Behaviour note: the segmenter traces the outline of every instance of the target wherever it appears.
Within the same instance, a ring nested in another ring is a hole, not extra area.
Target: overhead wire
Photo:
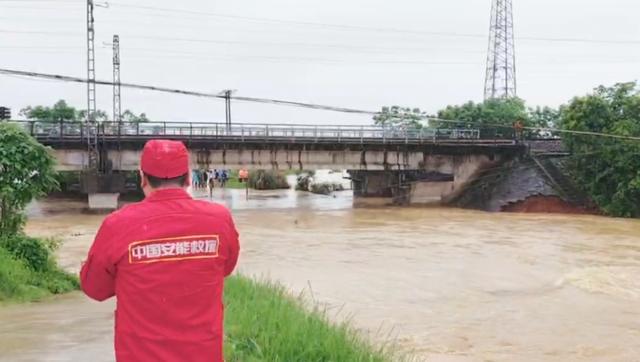
[[[178,50],[166,50],[163,48],[151,48],[131,47],[126,51],[137,53],[137,52],[156,53],[163,56],[162,59],[168,58],[167,55],[175,55],[174,59],[181,59],[179,58],[192,59],[199,57],[202,59],[214,59],[244,61],[256,60],[279,61],[336,63],[340,64],[352,62],[350,60],[342,59],[310,57],[290,56],[242,55],[214,55],[202,52],[194,52]],[[431,60],[393,59],[383,59],[355,59],[352,61],[361,64],[395,64],[418,65],[441,65],[445,66],[462,65],[484,65],[484,60],[479,60],[475,62],[469,61],[446,60],[446,59],[439,60],[435,59]],[[58,46],[0,46],[0,49],[18,49],[25,52],[65,54],[73,52],[66,52],[56,51],[59,49],[75,49],[80,50],[85,49],[80,47]],[[589,58],[588,60],[600,64],[640,63],[640,59],[611,59],[601,60]],[[238,44],[242,45],[249,44],[259,45],[261,43],[223,41],[212,40],[207,42],[226,44]],[[536,61],[531,64],[583,64],[583,62],[575,62],[573,61],[561,62],[556,61],[551,63],[544,61]],[[165,39],[172,40],[172,38],[137,36],[128,36],[129,39],[154,39],[158,40]],[[271,46],[290,45],[299,45],[296,43],[264,43],[263,45]],[[28,33],[49,34],[45,32],[30,32]],[[70,36],[73,33],[63,33]],[[527,62],[521,62],[521,64],[530,64]],[[325,46],[322,43],[317,46]],[[314,46],[312,43],[308,46]],[[387,53],[378,53],[382,55]]]
[[[470,38],[486,39],[487,34],[483,33],[467,33],[434,31],[418,30],[384,27],[377,27],[363,26],[348,24],[336,24],[306,21],[291,20],[217,13],[213,12],[191,10],[187,9],[128,4],[115,1],[108,1],[110,7],[119,8],[117,7],[132,9],[170,13],[166,17],[175,18],[176,14],[185,14],[193,16],[200,16],[256,22],[272,24],[277,24],[346,30],[349,31],[363,31],[389,33],[423,35],[445,37]],[[621,45],[635,45],[640,44],[640,40],[630,39],[603,39],[568,37],[552,37],[520,36],[516,40],[547,42],[570,43],[608,44]],[[84,4],[83,2],[69,1],[55,1],[31,0],[30,2],[59,3],[62,4]],[[40,7],[32,9],[43,9]]]
[[[297,25],[360,31],[365,31],[423,35],[449,37],[474,38],[479,38],[486,39],[487,34],[471,33],[444,32],[405,29],[393,28],[386,28],[341,24],[334,24],[315,22],[291,20],[235,15],[175,8],[170,8],[154,6],[136,5],[110,1],[109,4],[116,7],[120,7],[165,12],[169,12],[173,18],[176,13],[241,20],[258,22],[273,23],[291,25]],[[601,39],[597,39],[566,37],[541,37],[526,36],[515,38],[520,40],[533,41],[572,43],[612,44],[627,45],[640,44],[640,40]]]

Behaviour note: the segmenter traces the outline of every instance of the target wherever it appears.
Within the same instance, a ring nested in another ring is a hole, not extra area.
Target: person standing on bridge
[[[146,197],[144,201],[126,206],[106,217],[97,234],[80,272],[81,287],[85,294],[100,302],[115,295],[117,299],[115,318],[115,355],[118,362],[172,361],[223,362],[223,306],[222,299],[224,280],[235,268],[239,252],[238,235],[231,214],[224,206],[192,199],[185,190],[190,185],[188,152],[180,141],[152,140],[145,145],[141,159],[141,183]]]
[[[518,119],[514,124],[514,134],[516,142],[522,141],[523,139],[523,135],[524,125],[522,121],[523,120]]]

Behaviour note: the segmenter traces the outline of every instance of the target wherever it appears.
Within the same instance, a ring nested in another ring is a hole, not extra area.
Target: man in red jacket
[[[115,314],[115,353],[118,362],[171,361],[215,362],[223,361],[223,305],[222,301],[224,278],[232,272],[236,264],[239,251],[238,235],[229,211],[223,206],[203,201],[193,200],[185,190],[189,184],[189,153],[181,142],[162,140],[151,140],[145,145],[141,160],[142,187],[146,197],[144,201],[129,205],[108,216],[101,225],[80,274],[82,289],[91,298],[102,301],[116,295],[117,307]]]

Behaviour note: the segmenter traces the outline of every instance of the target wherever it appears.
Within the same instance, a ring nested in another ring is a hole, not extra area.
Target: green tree
[[[17,125],[6,123],[0,123],[0,235],[14,235],[20,231],[24,223],[23,211],[27,204],[33,199],[44,195],[57,187],[54,168],[54,159],[48,152],[46,147],[40,144]]]
[[[139,123],[150,122],[149,118],[147,117],[145,113],[140,113],[140,115],[136,115],[135,113],[130,110],[126,110],[122,113],[121,117],[123,122],[130,123]]]
[[[528,112],[527,121],[528,125],[532,127],[549,128],[555,128],[558,126],[560,117],[560,110],[549,107],[538,107],[533,108],[529,108]]]
[[[607,213],[615,216],[640,217],[640,141],[614,139],[598,136],[575,134],[564,134],[563,139],[572,154],[570,168],[578,183],[591,197],[596,204]],[[640,93],[635,82],[617,84],[612,87],[599,87],[590,95],[575,98],[561,110],[560,124],[563,129],[577,131],[581,131],[640,137]]]
[[[104,111],[100,110],[96,110],[95,115],[94,113],[94,118],[96,122],[107,122],[110,120],[108,114]],[[82,120],[86,120],[87,116],[87,110],[82,110],[78,112],[78,119]]]
[[[60,100],[51,107],[45,106],[34,106],[36,107],[29,106],[20,110],[20,115],[22,115],[28,119],[32,120],[56,122],[67,121],[75,122],[80,120],[80,114],[77,109],[68,105],[65,100]]]
[[[439,127],[454,127],[458,128],[475,127],[492,127],[496,125],[512,127],[513,123],[519,120],[523,122],[525,126],[527,125],[528,115],[524,101],[518,98],[510,98],[508,99],[493,99],[487,100],[481,103],[475,103],[471,101],[459,106],[450,105],[438,112],[438,118],[443,120],[460,121],[455,123],[447,122],[441,122],[436,125]]]
[[[401,107],[397,106],[393,106],[391,107],[382,107],[382,111],[374,116],[373,119],[376,125],[396,127],[407,129],[418,129],[423,127],[423,123],[428,116],[418,108]]]

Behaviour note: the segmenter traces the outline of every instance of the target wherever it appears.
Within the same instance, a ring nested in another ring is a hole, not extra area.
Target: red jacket
[[[130,205],[108,216],[100,228],[81,271],[82,290],[91,298],[102,301],[116,295],[117,307],[115,314],[115,344],[116,358],[118,362],[171,361],[215,362],[223,361],[223,306],[222,301],[224,278],[232,272],[236,264],[239,250],[238,234],[229,211],[223,206],[193,199],[183,190],[175,188],[156,191],[142,202]]]

